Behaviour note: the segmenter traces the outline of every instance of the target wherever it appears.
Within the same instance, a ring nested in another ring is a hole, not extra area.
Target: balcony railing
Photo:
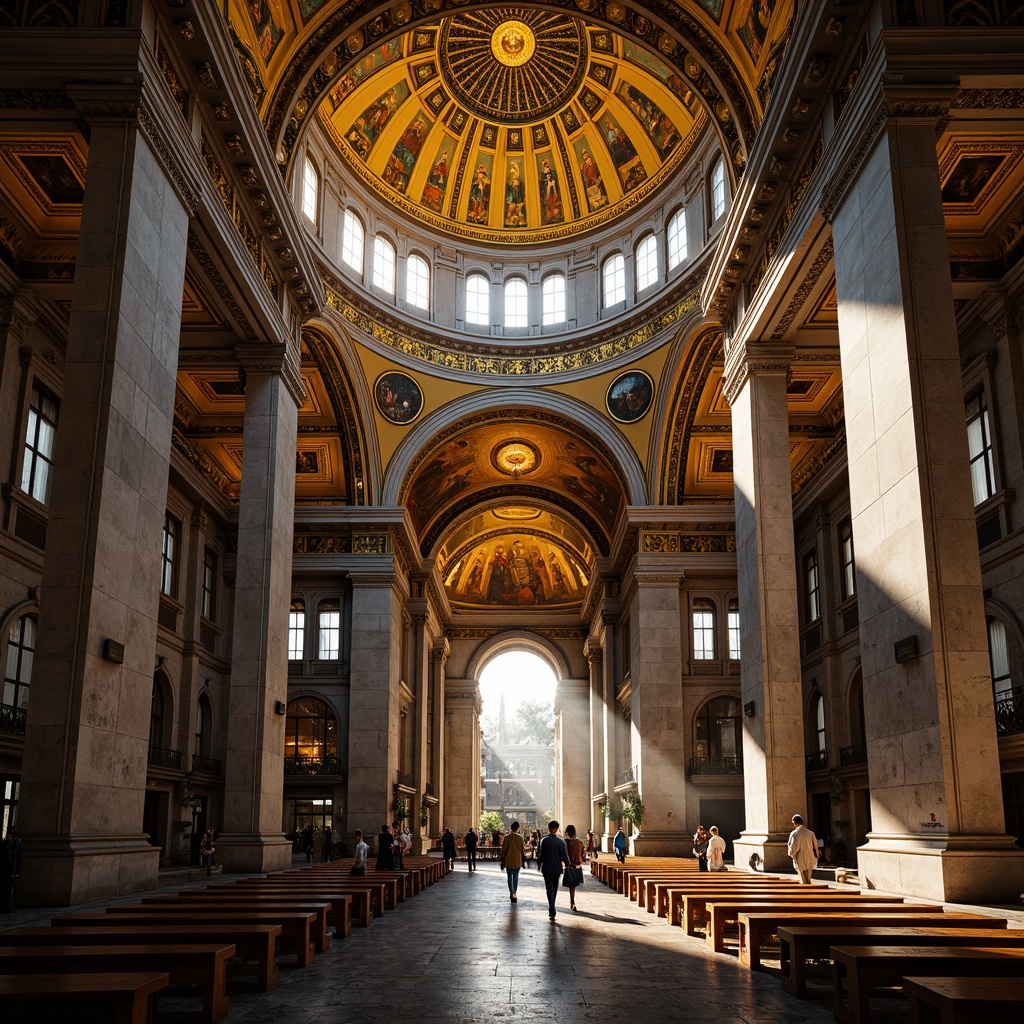
[[[806,754],[806,770],[808,773],[813,772],[827,770],[829,766],[829,758],[827,750]]]
[[[284,775],[289,776],[341,776],[341,771],[340,759],[335,755],[319,756],[297,756],[286,756],[284,763]]]
[[[182,752],[177,750],[150,746],[148,753],[148,763],[152,766],[173,770],[181,770],[182,766]]]
[[[844,767],[867,764],[867,751],[866,744],[858,744],[840,749],[840,765]]]
[[[192,771],[196,773],[215,776],[221,776],[221,760],[202,756],[193,753],[192,760]]]
[[[397,774],[397,781],[399,786],[410,788],[414,788],[414,777],[410,774],[399,771]]]
[[[687,775],[691,776],[712,775],[743,775],[743,762],[741,757],[704,757],[692,757],[689,761]]]
[[[25,736],[26,709],[7,705],[0,705],[0,735]]]
[[[623,786],[636,782],[636,777],[638,773],[638,766],[634,766],[617,773],[616,778],[616,786]]]
[[[995,716],[998,736],[1024,732],[1024,687],[1017,687],[996,697],[995,704]]]

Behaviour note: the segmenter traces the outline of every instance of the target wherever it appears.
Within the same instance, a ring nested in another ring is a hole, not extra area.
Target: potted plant
[[[419,819],[421,827],[425,829],[428,827],[430,819],[430,806],[426,803],[422,803],[420,807]]]
[[[630,793],[623,797],[622,802],[622,817],[633,824],[638,835],[640,832],[645,809],[642,801],[637,793]]]
[[[408,816],[405,798],[396,793],[392,801],[391,810],[396,821],[403,822]]]

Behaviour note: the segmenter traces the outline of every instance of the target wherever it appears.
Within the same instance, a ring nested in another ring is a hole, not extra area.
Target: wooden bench
[[[950,926],[945,928],[945,915],[936,915],[935,927],[910,927],[901,919],[874,926],[825,922],[818,926],[791,926],[779,928],[781,981],[783,990],[798,998],[807,998],[807,980],[811,973],[809,961],[830,960],[831,946],[856,945],[974,946],[992,948],[1024,948],[1024,929],[1007,929],[1004,920],[1003,927],[987,928]]]
[[[197,943],[184,945],[146,946],[133,945],[105,946],[77,945],[0,947],[0,974],[11,975],[100,972],[111,967],[125,971],[143,971],[166,972],[173,984],[199,986],[202,991],[202,1024],[214,1024],[228,1015],[229,1003],[226,993],[227,960],[237,952],[234,944],[224,945]]]
[[[197,895],[144,897],[140,903],[145,907],[158,907],[162,910],[180,910],[186,913],[216,911],[222,909],[243,911],[258,910],[289,912],[313,913],[315,918],[312,934],[315,952],[324,952],[330,946],[331,936],[328,930],[328,914],[333,910],[333,904],[325,899],[314,900],[307,898],[266,895],[261,897],[222,899],[208,896],[200,889]],[[124,911],[120,905],[107,907],[107,913],[119,913]]]
[[[337,892],[325,883],[320,886],[311,885],[307,887],[291,886],[287,887],[270,885],[257,887],[253,890],[260,902],[328,903],[327,921],[334,923],[335,937],[344,938],[351,934],[353,904],[358,914],[364,915],[369,912],[370,901],[364,891],[350,892]],[[216,902],[236,902],[251,903],[248,893],[244,895],[230,886],[220,885],[211,885],[204,889],[181,890],[176,897],[158,897],[165,900],[182,899],[210,899]]]
[[[741,890],[768,891],[790,891],[796,883],[783,880],[766,880],[754,883],[736,874],[723,876],[712,874],[713,881],[705,883],[701,880],[680,878],[666,880],[656,879],[648,879],[644,884],[644,905],[648,911],[662,918],[668,917],[670,910],[670,900],[668,893],[673,890],[684,891],[693,891],[702,887],[724,891]],[[803,886],[804,890],[816,891],[829,887],[823,883],[814,883],[809,886]]]
[[[0,1004],[3,1008],[5,1020],[39,1020],[60,1014],[81,1024],[149,1024],[151,1001],[157,992],[170,984],[167,972],[106,972],[35,975],[0,975]]]
[[[760,963],[760,951],[766,940],[783,927],[891,927],[895,928],[916,927],[945,927],[989,929],[1005,926],[1005,919],[965,913],[936,913],[933,909],[918,913],[914,904],[880,906],[870,909],[859,907],[843,907],[839,909],[793,910],[766,912],[742,912],[738,919],[740,964],[750,969],[757,969]]]
[[[972,1024],[983,1019],[986,1024],[1020,1024],[1024,1010],[1024,978],[904,977],[903,990],[909,1002],[910,1024]]]
[[[776,894],[786,895],[792,893],[802,892],[809,901],[817,892],[832,891],[857,892],[857,890],[830,890],[824,885],[803,886],[798,891],[793,883],[782,883],[778,884],[766,883],[760,886],[748,887],[736,885],[722,886],[708,886],[697,883],[685,885],[674,885],[664,890],[665,904],[665,918],[671,926],[679,926],[683,922],[684,896],[689,895],[713,894],[723,899],[729,898],[730,895],[754,899],[762,898],[766,899]]]
[[[877,988],[901,989],[904,976],[931,975],[948,975],[960,977],[1020,977],[1024,969],[1024,951],[969,947],[869,946],[838,946],[831,949],[834,966],[834,1016],[842,1024],[870,1024],[870,993]]]
[[[238,957],[258,963],[257,987],[259,991],[267,991],[278,984],[279,973],[276,961],[277,948],[282,932],[281,926],[271,925],[222,925],[205,921],[199,930],[190,925],[121,925],[116,923],[108,927],[24,927],[0,932],[0,946],[29,946],[70,944],[121,945],[132,943],[148,946],[178,944],[197,939],[206,942],[235,943]]]
[[[283,939],[295,944],[298,966],[305,967],[311,962],[315,951],[312,935],[317,919],[315,913],[292,911],[269,911],[262,909],[237,910],[229,907],[219,908],[212,905],[206,910],[193,913],[182,907],[170,911],[159,906],[130,905],[119,905],[118,912],[94,913],[63,915],[51,919],[51,924],[61,927],[117,927],[125,924],[158,926],[169,925],[188,925],[197,934],[209,924],[257,924],[281,927]]]
[[[352,915],[362,927],[369,926],[374,918],[382,916],[388,908],[395,905],[388,897],[389,889],[397,899],[397,880],[386,882],[363,881],[356,879],[351,883],[336,880],[320,883],[306,881],[305,886],[341,894],[351,896],[353,901]],[[266,892],[287,895],[291,892],[302,892],[304,888],[301,880],[287,881],[276,879],[259,880],[241,880],[232,884],[210,886],[208,890],[230,894]]]

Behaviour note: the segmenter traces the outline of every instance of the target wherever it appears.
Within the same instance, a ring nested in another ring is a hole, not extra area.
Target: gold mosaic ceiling
[[[336,82],[320,109],[320,120],[346,164],[384,200],[432,228],[452,235],[504,243],[549,241],[600,225],[632,208],[671,177],[709,121],[697,96],[668,64],[624,36],[553,10],[498,7],[446,17],[376,47]]]

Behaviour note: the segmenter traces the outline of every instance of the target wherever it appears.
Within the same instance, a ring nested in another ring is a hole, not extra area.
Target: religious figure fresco
[[[411,174],[426,136],[432,126],[432,122],[420,111],[409,124],[396,143],[384,169],[383,176],[384,181],[401,194],[406,192]]]
[[[519,228],[527,226],[527,218],[525,204],[525,185],[521,176],[521,169],[519,160],[509,160],[507,170],[504,195],[505,203],[504,227]]]
[[[776,2],[776,0],[749,0],[745,18],[738,26],[737,33],[753,63],[756,65],[759,61],[765,45],[769,26]]]
[[[976,201],[991,179],[1006,159],[1006,154],[962,155],[942,187],[941,199],[944,204],[970,204]]]
[[[351,127],[346,135],[346,140],[359,156],[365,161],[368,157],[374,145],[398,107],[409,95],[408,85],[403,80],[388,90],[366,109]]]
[[[447,191],[450,170],[449,161],[450,155],[454,150],[456,141],[449,136],[445,136],[439,146],[437,153],[422,194],[421,204],[436,213],[441,213]]]
[[[308,20],[323,4],[325,0],[299,0],[299,10],[304,22]]]
[[[246,5],[260,54],[265,64],[269,62],[275,49],[283,35],[283,28],[275,21],[272,6],[280,6],[267,0],[248,0]]]
[[[84,188],[75,173],[62,155],[38,155],[25,153],[18,156],[20,162],[52,205],[81,205],[84,200]]]
[[[395,40],[386,43],[367,54],[343,76],[337,82],[331,90],[329,97],[333,110],[337,108],[359,83],[382,67],[401,56],[401,48],[399,42]]]
[[[491,189],[491,156],[479,154],[469,187],[469,199],[467,211],[467,222],[484,225],[488,224]]]
[[[414,520],[421,526],[425,526],[445,503],[457,496],[469,486],[475,471],[477,447],[461,437],[445,445],[421,470],[411,488],[405,502]]]
[[[574,148],[578,162],[588,206],[589,212],[593,213],[608,205],[609,200],[599,168],[588,148],[585,139],[581,139],[574,142]]]
[[[541,199],[541,218],[543,224],[554,224],[563,222],[564,218],[563,205],[559,187],[558,177],[551,163],[552,158],[550,153],[538,157],[539,182]]]
[[[690,113],[696,116],[700,104],[692,90],[678,73],[655,55],[636,45],[628,39],[623,39],[623,54],[626,60],[658,76],[666,85],[687,107]]]
[[[375,383],[374,396],[379,412],[390,422],[398,424],[407,424],[416,419],[422,408],[423,401],[421,391],[416,381],[408,375],[399,371],[391,371],[381,375]]]
[[[618,94],[634,114],[657,149],[662,158],[666,158],[675,148],[681,140],[679,132],[673,123],[655,102],[635,86],[625,81],[620,81],[617,88]]]
[[[647,177],[646,171],[632,142],[611,113],[606,111],[600,119],[601,133],[621,181],[623,190],[627,192],[640,185]]]
[[[651,377],[645,372],[638,370],[631,370],[617,376],[610,385],[606,397],[607,409],[614,419],[627,423],[634,422],[642,418],[650,408],[653,399],[654,387]]]

